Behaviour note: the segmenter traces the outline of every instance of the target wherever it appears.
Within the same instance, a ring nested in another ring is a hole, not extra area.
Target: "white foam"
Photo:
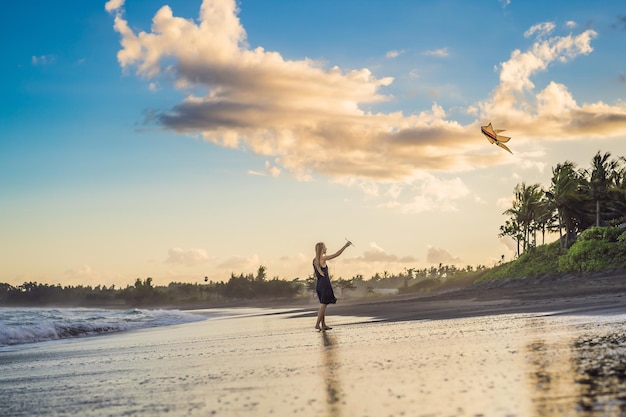
[[[118,332],[146,328],[180,324],[203,320],[206,317],[177,310],[145,310],[141,309],[124,310],[84,309],[55,309],[21,308],[16,309],[0,308],[0,347],[19,345],[29,343]]]

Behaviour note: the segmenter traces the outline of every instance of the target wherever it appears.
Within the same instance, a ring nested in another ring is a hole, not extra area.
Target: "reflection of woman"
[[[336,303],[337,299],[335,297],[331,284],[327,265],[326,261],[337,257],[343,253],[343,251],[352,243],[348,241],[342,248],[332,255],[326,255],[327,248],[324,243],[321,242],[317,243],[315,247],[316,255],[313,261],[313,264],[316,277],[316,291],[321,305],[317,316],[317,320],[315,328],[320,331],[332,329],[325,324],[325,313],[327,305]]]
[[[324,373],[324,380],[326,387],[328,410],[328,417],[339,417],[341,411],[339,407],[343,396],[340,381],[335,371],[338,369],[338,361],[335,348],[336,348],[336,342],[333,335],[323,331],[322,336],[323,347],[322,352],[322,357]]]

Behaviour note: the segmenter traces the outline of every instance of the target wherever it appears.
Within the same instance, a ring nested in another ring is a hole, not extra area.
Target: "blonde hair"
[[[324,246],[324,242],[317,242],[315,246],[315,254],[316,252],[315,259],[315,265],[316,269],[320,270],[321,268],[321,258]]]

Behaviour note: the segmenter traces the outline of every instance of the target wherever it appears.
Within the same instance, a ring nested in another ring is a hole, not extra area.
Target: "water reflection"
[[[561,340],[563,333],[552,335],[545,331],[549,328],[541,325],[536,327],[543,330],[545,334],[535,339],[527,345],[527,357],[530,368],[529,377],[535,416],[572,415],[590,417],[626,415],[626,333],[612,333],[602,336],[592,332],[577,336],[574,334]]]
[[[326,387],[326,398],[328,417],[337,417],[341,416],[341,402],[342,392],[339,380],[338,373],[339,362],[337,358],[337,351],[336,336],[327,332],[322,332],[322,345],[321,353],[322,358],[324,382]]]
[[[566,344],[550,342],[544,339],[537,339],[527,345],[529,362],[531,369],[529,374],[531,385],[534,407],[536,416],[544,417],[559,415],[570,415],[576,408],[576,401],[579,396],[579,388],[574,384],[573,377],[574,371],[571,360],[571,353]]]
[[[611,333],[606,335],[582,336],[573,343],[573,348],[576,353],[573,362],[576,368],[575,382],[580,386],[581,393],[578,403],[578,408],[582,411],[581,415],[589,416],[610,415],[626,415],[626,333]]]

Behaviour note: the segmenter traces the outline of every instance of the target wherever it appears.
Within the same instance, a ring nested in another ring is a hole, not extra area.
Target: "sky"
[[[549,185],[552,167],[567,160],[587,169],[596,151],[626,156],[626,7],[622,2],[565,0],[541,3],[513,0],[378,1],[125,0],[96,1],[66,0],[54,2],[15,2],[0,18],[3,57],[0,73],[0,281],[18,285],[28,281],[66,285],[132,285],[137,278],[152,277],[155,284],[229,280],[231,273],[254,273],[263,264],[269,278],[291,279],[311,276],[315,242],[324,241],[332,254],[349,239],[355,244],[330,263],[332,276],[347,278],[446,264],[491,266],[502,258],[513,259],[515,244],[497,236],[518,183]],[[486,140],[479,127],[490,122],[510,138],[511,155]]]

